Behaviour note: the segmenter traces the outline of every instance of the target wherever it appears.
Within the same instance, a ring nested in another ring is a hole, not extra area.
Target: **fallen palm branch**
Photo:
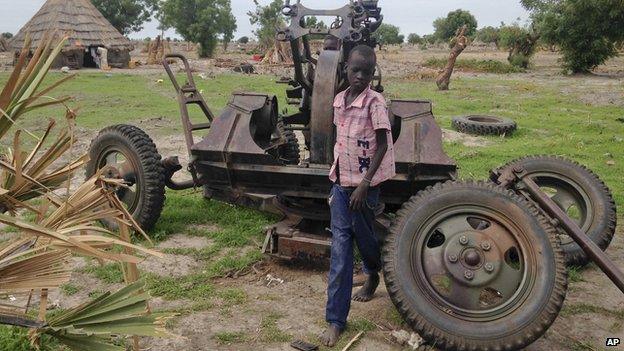
[[[52,336],[62,343],[77,351],[100,351],[109,350],[122,351],[126,350],[125,346],[113,346],[113,337],[117,335],[131,335],[161,337],[170,336],[165,327],[165,323],[171,318],[172,314],[153,314],[149,312],[148,303],[150,296],[145,291],[144,282],[140,281],[129,285],[114,293],[106,293],[92,301],[66,311],[48,320],[46,325],[40,328],[32,335],[32,339],[36,341],[43,333]]]
[[[130,238],[130,229],[147,236],[117,198],[116,193],[119,188],[126,186],[121,179],[106,179],[101,172],[85,182],[70,195],[69,182],[87,160],[86,155],[75,158],[68,154],[74,143],[73,129],[75,113],[65,104],[69,98],[53,98],[46,95],[72,76],[64,78],[44,89],[39,88],[64,43],[47,38],[31,55],[29,38],[20,55],[14,70],[0,95],[0,139],[2,139],[24,114],[40,108],[62,104],[66,107],[67,126],[57,131],[55,121],[51,120],[41,137],[25,130],[15,132],[10,150],[0,156],[0,223],[17,229],[17,238],[0,245],[0,293],[9,296],[17,294],[30,294],[26,308],[0,303],[0,323],[35,329],[31,334],[33,347],[38,348],[41,334],[48,334],[75,350],[126,350],[112,343],[112,337],[118,335],[167,336],[164,324],[168,316],[150,314],[147,302],[148,298],[142,283],[134,283],[114,294],[107,293],[94,301],[67,311],[45,322],[48,291],[69,281],[71,272],[69,261],[72,253],[95,258],[102,262],[106,260],[122,263],[127,284],[139,279],[136,265],[141,259],[137,254],[163,257],[160,253],[132,244]],[[39,320],[32,320],[27,314],[34,291],[40,291]],[[36,140],[33,149],[25,152],[21,137],[24,132]],[[112,220],[118,223],[119,233],[100,226],[101,220]],[[63,184],[67,184],[67,196],[61,196],[56,192]],[[37,217],[34,222],[22,219],[24,214],[29,212]],[[135,336],[134,347],[138,351],[138,340]],[[42,200],[37,204],[30,200],[37,198]]]

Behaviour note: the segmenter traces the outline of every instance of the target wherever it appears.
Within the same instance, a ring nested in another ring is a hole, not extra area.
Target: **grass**
[[[86,267],[82,269],[83,272],[92,274],[97,278],[108,284],[124,283],[123,273],[119,264],[111,263],[102,266],[100,265],[91,265]]]
[[[616,319],[621,322],[624,322],[624,310],[620,309],[608,309],[603,307],[587,304],[581,303],[579,304],[573,304],[564,306],[561,312],[561,316],[569,316],[581,314],[586,313],[591,313],[605,316],[609,316]]]
[[[260,329],[260,341],[267,343],[289,342],[292,340],[292,336],[280,330],[277,325],[277,321],[284,316],[277,313],[270,313],[262,318]]]
[[[495,60],[460,59],[459,58],[456,63],[455,68],[459,70],[465,71],[489,73],[499,74],[520,73],[525,72],[525,70],[521,68],[513,66],[507,63]],[[443,69],[447,64],[448,60],[444,58],[431,58],[424,63],[425,67],[440,69]]]
[[[79,292],[81,288],[73,284],[69,283],[65,284],[63,284],[60,288],[60,289],[65,295],[70,296],[71,296]]]
[[[219,344],[223,344],[230,345],[236,343],[242,343],[247,341],[248,339],[245,333],[243,332],[219,332],[215,334],[215,340],[216,338]]]
[[[33,350],[30,344],[28,333],[28,329],[2,325],[0,325],[0,351],[29,351]],[[66,348],[61,346],[56,340],[46,335],[43,335],[39,351],[57,351],[66,350]]]

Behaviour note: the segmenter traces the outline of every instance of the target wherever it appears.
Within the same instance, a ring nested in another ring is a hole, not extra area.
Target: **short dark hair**
[[[371,47],[367,45],[359,45],[354,48],[350,51],[349,59],[356,53],[360,55],[371,62],[373,66],[376,65],[377,61],[377,56],[375,50]]]

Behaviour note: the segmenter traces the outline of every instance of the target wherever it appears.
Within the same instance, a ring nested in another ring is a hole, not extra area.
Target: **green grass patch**
[[[590,313],[607,316],[613,317],[619,321],[624,321],[624,310],[620,309],[609,309],[598,306],[587,304],[580,303],[582,304],[565,305],[561,312],[561,316],[571,316],[586,313]]]
[[[60,289],[65,295],[70,296],[71,296],[79,292],[80,291],[80,287],[70,283],[68,283],[60,286]]]
[[[244,290],[236,288],[231,288],[223,290],[217,292],[217,296],[222,299],[225,305],[232,306],[239,306],[247,302],[248,297],[246,292]]]
[[[94,275],[97,278],[108,284],[124,283],[124,278],[123,273],[119,264],[115,263],[112,263],[101,266],[102,265],[93,265],[85,267],[80,271]]]
[[[208,275],[212,278],[221,277],[228,273],[233,272],[240,271],[252,265],[257,262],[261,261],[264,257],[259,249],[253,249],[242,256],[236,256],[236,250],[230,250],[226,256],[209,265],[207,269],[208,271]]]
[[[574,267],[568,267],[568,280],[569,282],[574,283],[584,281],[582,277],[582,267],[572,266]]]
[[[159,296],[168,300],[183,299],[199,300],[213,297],[215,290],[213,285],[210,281],[211,277],[204,273],[200,272],[182,277],[160,277],[156,275],[148,273],[144,276],[148,289],[153,296]]]
[[[489,73],[499,74],[520,73],[525,72],[525,70],[521,68],[513,66],[507,63],[495,60],[460,59],[458,59],[456,63],[455,68],[460,70],[467,71]],[[448,60],[441,58],[429,58],[424,64],[425,67],[440,69],[443,69],[447,64]]]
[[[226,345],[237,343],[242,343],[247,341],[248,339],[247,335],[243,332],[220,332],[215,334],[215,338],[218,342],[220,344],[228,344]]]
[[[35,349],[30,344],[28,333],[29,329],[4,325],[0,325],[0,351],[30,351]],[[39,351],[56,351],[67,350],[54,339],[46,335],[43,335],[41,341]]]
[[[260,341],[262,342],[269,343],[288,342],[292,340],[292,336],[280,330],[277,325],[277,321],[283,317],[283,316],[277,313],[270,313],[262,318],[260,329]]]

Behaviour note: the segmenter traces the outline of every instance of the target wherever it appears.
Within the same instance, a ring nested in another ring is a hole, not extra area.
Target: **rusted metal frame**
[[[288,16],[292,17],[290,25],[285,29],[278,32],[277,38],[281,41],[291,41],[311,34],[330,35],[343,40],[351,37],[351,33],[359,30],[353,26],[355,21],[353,12],[354,6],[353,4],[346,5],[338,9],[332,10],[318,10],[308,8],[299,3],[292,5],[287,4],[283,7],[283,11],[288,11]],[[341,17],[343,24],[340,28],[334,29],[305,28],[301,26],[301,20],[309,16],[318,16]]]
[[[334,134],[333,113],[333,102],[339,82],[339,69],[342,58],[341,52],[337,51],[325,50],[319,56],[314,83],[315,86],[312,92],[312,103],[310,127],[311,136],[310,163],[315,164],[331,164],[333,161],[333,150],[335,138]]]
[[[542,191],[539,187],[527,174],[523,169],[513,170],[521,181],[518,185],[526,190],[531,196],[549,215],[557,220],[559,225],[563,227],[568,235],[577,243],[588,256],[609,278],[624,294],[624,274],[609,258],[587,235],[550,197]]]
[[[293,60],[295,72],[295,80],[307,91],[312,91],[312,83],[308,80],[303,71],[303,61],[301,56],[299,39],[295,39],[290,41]]]

